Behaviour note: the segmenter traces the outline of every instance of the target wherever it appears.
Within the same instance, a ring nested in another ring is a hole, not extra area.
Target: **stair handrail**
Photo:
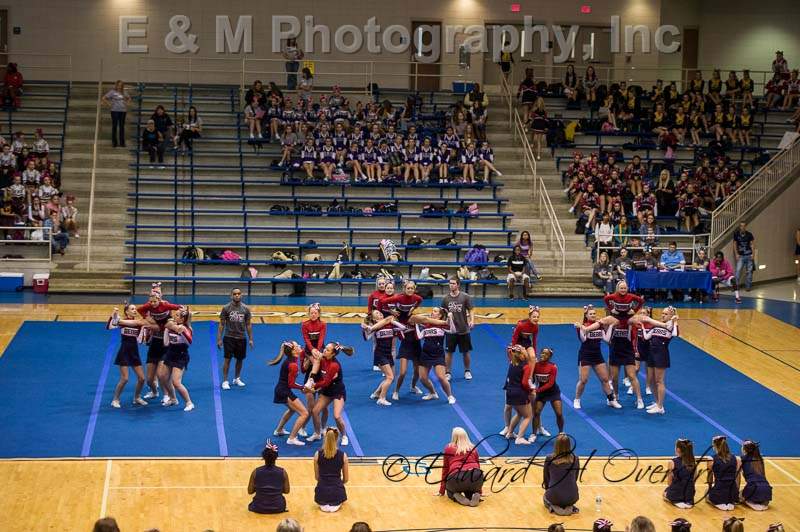
[[[103,79],[103,59],[99,60],[99,71],[97,87],[96,110],[94,132],[94,136],[92,146],[92,156],[90,178],[89,209],[88,208],[86,266],[86,272],[91,271],[91,257],[92,251],[93,229],[95,194],[97,159],[102,97]]]
[[[566,275],[566,246],[565,237],[545,184],[538,172],[536,160],[526,132],[525,124],[517,110],[513,108],[513,100],[508,82],[505,78],[501,76],[501,88],[509,110],[509,125],[513,140],[519,141],[522,147],[524,166],[531,176],[530,188],[531,192],[531,206],[535,203],[538,197],[538,213],[540,217],[545,213],[550,225],[550,232],[549,237],[551,245],[555,242],[555,248],[560,251],[561,259],[561,276]]]
[[[743,185],[730,195],[711,214],[711,237],[709,243],[710,249],[716,249],[720,244],[722,240],[758,203],[765,196],[789,174],[800,165],[800,137],[796,137],[790,145],[776,154],[763,166],[756,171]]]

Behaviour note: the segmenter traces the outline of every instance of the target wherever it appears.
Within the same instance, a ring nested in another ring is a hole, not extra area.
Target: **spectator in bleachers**
[[[525,77],[520,84],[517,92],[516,97],[522,108],[521,116],[529,116],[531,108],[538,96],[535,82],[533,78],[533,68],[525,68]]]
[[[249,480],[247,492],[254,496],[248,507],[250,511],[263,514],[281,513],[287,511],[284,494],[290,493],[290,486],[288,474],[284,469],[275,465],[278,457],[278,447],[268,440],[261,454],[265,464],[253,470]]]
[[[613,243],[613,226],[611,221],[610,214],[606,212],[596,224],[593,231],[596,243],[603,247],[610,247]],[[597,248],[595,247],[592,251],[593,257]]]
[[[775,58],[772,62],[771,66],[771,70],[773,73],[782,77],[787,77],[789,73],[789,69],[788,64],[785,58],[782,50],[777,50],[775,53]]]
[[[250,104],[253,100],[254,95],[257,99],[257,104],[263,107],[266,107],[267,99],[267,95],[265,94],[261,80],[255,80],[252,85],[245,94],[244,100],[246,104]]]
[[[607,251],[602,250],[599,254],[599,257],[593,268],[593,272],[592,281],[594,285],[601,289],[607,294],[613,292],[616,278],[609,260],[609,255]]]
[[[730,71],[728,78],[725,82],[725,93],[724,98],[730,103],[732,103],[741,96],[741,83],[737,76],[736,71]]]
[[[64,255],[69,242],[69,233],[63,229],[61,225],[60,217],[58,212],[52,212],[47,220],[45,221],[43,226],[49,230],[52,238],[51,241],[51,245],[52,253],[57,253]]]
[[[686,129],[689,123],[689,117],[686,113],[683,106],[678,106],[671,122],[671,133],[676,139],[678,145],[683,146],[685,142]]]
[[[112,147],[125,147],[125,123],[127,107],[131,100],[125,89],[123,82],[117,79],[113,89],[109,90],[102,98],[102,103],[110,109],[112,124]]]
[[[578,79],[572,64],[569,64],[567,67],[564,81],[563,92],[569,102],[576,102],[579,95],[579,84]]]
[[[765,105],[766,109],[771,110],[777,108],[779,104],[782,100],[786,85],[786,81],[780,74],[775,73],[770,81],[765,86],[766,103]]]
[[[196,106],[190,106],[187,113],[186,117],[179,122],[179,128],[180,132],[176,139],[175,145],[176,149],[183,145],[187,151],[191,152],[193,149],[193,141],[201,136],[202,128],[202,119],[198,114]]]
[[[36,157],[41,158],[47,158],[49,151],[49,144],[44,137],[43,131],[40,127],[35,130],[35,138],[32,152]]]
[[[508,269],[507,282],[509,299],[515,299],[515,286],[519,284],[523,285],[522,298],[528,300],[530,285],[530,277],[526,272],[526,268],[527,262],[526,258],[522,253],[521,246],[515,246],[507,262]]]
[[[49,162],[47,169],[47,173],[51,178],[54,186],[60,189],[62,184],[61,181],[61,175],[59,166],[54,162]]]
[[[675,196],[675,184],[669,171],[665,169],[661,171],[655,187],[656,203],[657,211],[663,213],[674,213],[676,209]]]
[[[259,103],[260,99],[258,95],[254,94],[250,98],[244,110],[244,116],[249,128],[249,136],[250,140],[257,138],[262,140],[262,120],[266,113],[264,109]]]
[[[282,154],[281,159],[279,162],[279,166],[288,166],[294,153],[296,146],[298,146],[298,136],[293,130],[292,126],[287,124],[284,129],[281,139],[281,150]]]
[[[631,236],[631,229],[627,217],[623,215],[619,220],[614,229],[614,245],[620,248],[628,246]]]
[[[164,136],[156,128],[154,119],[149,119],[145,127],[142,131],[141,148],[149,154],[149,160],[151,164],[156,162],[156,158],[159,164],[163,163],[165,148]]]
[[[285,518],[278,523],[276,530],[276,532],[303,532],[304,530],[298,521],[292,518]]]
[[[588,104],[593,110],[597,101],[597,91],[599,84],[599,82],[593,66],[589,65],[586,69],[583,81],[583,86]]]
[[[301,76],[298,88],[298,94],[301,101],[308,105],[311,101],[313,93],[313,75],[309,68],[302,68]]]
[[[649,183],[644,183],[642,186],[642,192],[636,196],[634,203],[634,213],[639,223],[642,224],[647,218],[651,214],[655,216],[657,213],[657,200],[656,196],[652,191]]]
[[[544,504],[551,513],[564,516],[578,513],[579,509],[575,506],[579,499],[579,493],[577,480],[580,469],[580,459],[575,455],[572,441],[566,433],[560,433],[555,438],[553,452],[546,457],[543,469],[543,480],[542,487],[546,490],[543,497]]]
[[[619,250],[619,255],[614,262],[614,272],[616,276],[616,281],[626,280],[626,272],[633,268],[633,262],[626,247],[621,247]]]
[[[794,69],[791,73],[790,76],[785,85],[783,104],[782,110],[787,111],[797,102],[800,97],[800,80],[798,77],[798,70]]]
[[[519,247],[522,255],[526,260],[526,265],[525,272],[530,275],[535,276],[537,280],[541,280],[541,276],[536,268],[532,258],[532,240],[529,231],[525,230],[520,232],[519,238],[515,244],[515,247]]]
[[[484,108],[488,107],[489,103],[489,99],[487,94],[481,90],[479,83],[475,82],[473,85],[472,90],[466,93],[463,102],[466,108],[471,108],[476,101],[480,106]]]
[[[298,47],[296,37],[287,39],[282,51],[283,56],[286,61],[285,68],[287,75],[287,90],[295,90],[297,85],[297,72],[299,68],[299,61],[303,59],[304,55],[303,51]]]
[[[47,213],[43,203],[39,197],[35,196],[28,205],[28,220],[31,225],[41,226],[47,218]]]
[[[677,243],[673,241],[668,244],[668,249],[662,251],[659,261],[659,268],[671,271],[684,271],[686,263],[685,257],[682,251],[677,250]]]
[[[3,84],[3,106],[17,108],[21,106],[21,98],[24,80],[22,74],[19,72],[17,63],[10,62],[7,66],[5,72]]]
[[[165,145],[173,141],[174,135],[174,123],[172,119],[166,111],[163,105],[158,105],[150,118],[154,121],[155,128],[161,133]]]
[[[531,110],[527,120],[532,131],[532,145],[537,160],[541,159],[542,147],[547,145],[546,136],[549,124],[545,103],[543,97],[538,97],[535,102]]]
[[[737,118],[737,123],[738,139],[741,145],[748,146],[751,144],[750,133],[753,123],[753,117],[749,106],[743,106],[741,113]]]
[[[696,193],[693,184],[688,184],[686,191],[679,197],[678,206],[678,212],[682,222],[687,232],[693,232],[695,228],[699,226],[699,210],[701,199]]]
[[[78,210],[75,205],[75,198],[72,194],[67,194],[65,200],[65,205],[62,206],[59,212],[60,221],[62,226],[72,237],[79,238],[77,219],[78,214]]]
[[[720,105],[722,102],[721,92],[723,83],[721,79],[721,75],[719,69],[714,69],[712,73],[712,79],[709,80],[707,98],[708,102],[712,105]]]

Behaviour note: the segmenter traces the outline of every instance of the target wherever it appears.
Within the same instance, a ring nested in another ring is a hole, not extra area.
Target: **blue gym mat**
[[[0,387],[5,395],[0,411],[4,433],[0,443],[0,458],[77,457],[186,457],[257,456],[285,407],[271,403],[279,368],[267,366],[282,339],[300,339],[299,325],[254,325],[256,348],[247,357],[243,377],[247,387],[219,391],[219,370],[223,360],[215,345],[215,322],[195,322],[190,364],[184,380],[198,408],[189,414],[176,407],[164,408],[155,401],[145,407],[130,406],[135,379],[132,373],[118,410],[109,405],[119,373],[112,363],[119,343],[118,331],[106,331],[101,323],[25,321],[0,360]],[[691,437],[699,454],[716,434],[726,434],[734,443],[748,438],[760,441],[763,452],[771,456],[800,457],[800,407],[681,339],[672,342],[672,366],[667,375],[666,416],[654,416],[635,410],[633,396],[622,396],[623,410],[608,409],[596,378],[591,376],[579,412],[571,408],[577,374],[577,338],[571,325],[546,325],[541,328],[538,348],[553,347],[567,430],[576,440],[578,453],[606,456],[623,447],[641,456],[673,455],[675,438]],[[481,324],[473,332],[473,381],[464,381],[460,356],[456,354],[452,382],[458,402],[451,406],[445,400],[426,402],[408,392],[410,373],[399,400],[390,407],[380,407],[367,398],[382,377],[372,370],[371,344],[364,341],[356,324],[329,324],[327,339],[355,346],[355,357],[341,357],[348,396],[346,411],[351,437],[350,456],[380,457],[395,454],[420,456],[441,451],[454,425],[465,426],[483,456],[498,455],[525,456],[546,454],[553,447],[545,439],[529,447],[510,445],[496,433],[502,428],[503,386],[507,365],[504,348],[511,336],[512,326]],[[282,456],[310,456],[319,447],[315,444],[295,448],[279,441]],[[543,425],[555,435],[557,427],[549,405],[543,413]]]

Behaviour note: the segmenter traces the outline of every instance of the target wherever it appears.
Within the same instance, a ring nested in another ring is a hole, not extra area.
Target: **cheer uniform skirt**
[[[404,358],[415,362],[419,362],[421,355],[421,345],[420,340],[410,334],[401,340],[398,354],[399,358]]]
[[[289,402],[297,399],[297,397],[289,386],[280,382],[274,389],[274,394],[273,403],[280,404],[285,404]]]
[[[535,401],[544,403],[556,401],[556,400],[561,401],[561,396],[560,389],[558,385],[554,384],[551,388],[541,393],[537,393]]]
[[[609,365],[616,366],[635,365],[635,356],[631,342],[628,340],[615,340],[612,340],[612,342],[609,359]]]
[[[149,364],[157,364],[164,359],[167,349],[164,343],[163,337],[151,337],[150,343],[148,349],[146,362]]]
[[[164,358],[164,362],[166,366],[183,370],[187,369],[190,358],[188,348],[185,344],[175,344],[177,345],[172,345],[167,348]]]
[[[114,364],[120,366],[129,366],[134,367],[141,366],[142,364],[138,349],[138,343],[134,337],[123,337],[115,359]]]

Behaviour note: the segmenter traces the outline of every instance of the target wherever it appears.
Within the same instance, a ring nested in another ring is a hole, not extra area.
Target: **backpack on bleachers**
[[[392,240],[388,239],[382,239],[379,244],[379,261],[390,261],[394,262],[399,261],[400,255],[397,250],[396,244]]]
[[[352,260],[353,254],[353,250],[347,242],[343,242],[343,247],[338,254],[336,260],[342,262],[348,262]]]
[[[195,246],[190,246],[185,249],[183,253],[182,258],[186,260],[204,260],[204,253],[203,249]]]
[[[436,242],[436,246],[456,246],[458,245],[457,240],[453,237],[447,237],[441,239]]]
[[[465,258],[465,263],[470,264],[484,263],[488,262],[488,253],[484,245],[477,244],[466,253]]]

